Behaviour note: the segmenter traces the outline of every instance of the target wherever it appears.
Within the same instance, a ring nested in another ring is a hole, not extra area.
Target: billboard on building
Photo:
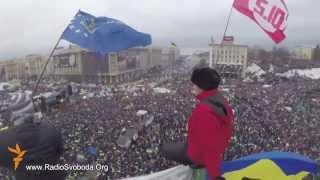
[[[131,50],[125,50],[127,51],[122,51],[118,53],[118,59],[119,71],[126,71],[135,69],[139,67],[139,59],[141,55],[141,51]]]
[[[226,44],[233,44],[234,41],[234,37],[232,36],[224,36],[223,39],[223,43]]]
[[[77,58],[75,54],[64,54],[62,55],[58,55],[54,57],[55,66],[59,68],[65,68],[74,67],[76,66],[76,62]]]

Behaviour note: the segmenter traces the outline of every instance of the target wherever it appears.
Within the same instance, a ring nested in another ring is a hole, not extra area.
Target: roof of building
[[[74,46],[70,46],[72,47],[66,48],[56,49],[54,53],[54,55],[62,55],[66,54],[77,53],[81,52],[88,51],[88,50],[78,47]]]
[[[54,55],[54,56],[57,55],[61,55],[74,53],[85,52],[89,52],[91,51],[77,46],[71,46],[67,48],[60,48],[55,50]],[[156,49],[154,48],[147,48],[139,47],[135,47],[133,48],[128,49],[121,51],[123,52],[132,50],[130,51],[148,51],[150,49]]]
[[[214,46],[223,46],[221,47],[226,46],[240,47],[244,47],[247,48],[250,46],[246,45],[232,44],[215,44],[217,43],[213,44]],[[213,45],[211,44],[208,45],[211,46]]]

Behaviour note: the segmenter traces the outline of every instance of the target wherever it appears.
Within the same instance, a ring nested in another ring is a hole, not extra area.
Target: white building
[[[234,38],[231,36],[229,36],[224,38],[223,42],[220,44],[214,44],[213,41],[210,45],[210,58],[209,62],[210,66],[211,67],[215,68],[223,77],[230,78],[240,78],[238,77],[244,78],[245,74],[245,70],[247,66],[248,60],[248,46],[244,45],[240,45],[234,44]]]

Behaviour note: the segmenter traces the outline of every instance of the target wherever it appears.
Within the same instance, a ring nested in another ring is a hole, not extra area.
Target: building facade
[[[244,45],[240,45],[234,44],[234,40],[233,37],[225,37],[222,43],[220,44],[214,44],[213,41],[210,45],[210,54],[209,61],[210,67],[217,69],[217,70],[223,77],[232,79],[243,78],[245,77],[245,69],[247,68],[248,64],[248,46]]]
[[[66,49],[64,48],[60,48],[55,50],[55,52],[50,60],[51,62],[52,69],[51,76],[56,79],[64,79],[77,82],[81,82],[83,78],[82,73],[82,64],[83,66],[82,59],[82,54],[86,51],[82,49],[77,47],[71,47],[70,45],[70,47]]]
[[[4,61],[0,61],[0,83],[2,81],[6,81],[6,73],[5,62]]]
[[[303,60],[312,60],[314,48],[310,47],[298,47],[294,49],[292,53],[292,55],[294,59]]]
[[[26,73],[29,79],[34,79],[32,80],[38,79],[43,69],[47,59],[47,57],[41,55],[37,55],[33,54],[34,55],[28,55],[25,57],[25,61]],[[50,74],[50,67],[47,66],[46,73],[46,74]]]
[[[151,68],[156,66],[169,67],[175,60],[179,58],[179,50],[176,48],[160,49],[162,48],[132,48],[115,53],[103,54],[94,52],[75,46],[70,46],[66,48],[60,47],[56,49],[47,66],[44,78],[48,76],[57,80],[62,79],[80,83],[82,82],[91,83],[101,83],[106,84],[127,82],[137,80]],[[6,81],[15,79],[28,80],[34,80],[38,79],[46,63],[48,57],[40,55],[28,55],[23,58],[4,61],[0,61],[0,80]]]
[[[176,51],[171,51],[165,54],[162,49],[156,48],[133,48],[121,51],[117,53],[111,53],[104,55],[77,47],[71,46],[68,49],[57,49],[51,60],[52,72],[53,77],[57,78],[61,78],[72,81],[77,82],[98,83],[102,83],[106,84],[127,82],[138,79],[149,69],[158,65],[167,67],[172,60],[173,62],[176,57],[172,54]],[[166,57],[166,61],[162,61]]]
[[[18,80],[18,79],[23,80],[24,80],[27,78],[26,74],[26,70],[25,63],[24,59],[16,58],[17,59],[8,60],[1,62],[0,69],[0,74],[3,81]]]
[[[33,79],[33,80],[37,79],[41,72],[44,66],[46,57],[39,55],[28,55],[22,58],[19,58],[3,61],[0,62],[0,80],[4,81],[8,81],[17,79],[22,80],[28,80]]]

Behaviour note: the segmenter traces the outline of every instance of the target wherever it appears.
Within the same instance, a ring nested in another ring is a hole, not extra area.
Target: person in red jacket
[[[205,167],[211,180],[217,180],[222,179],[220,168],[224,153],[227,148],[232,135],[233,127],[233,120],[234,118],[232,109],[227,101],[219,91],[218,89],[221,79],[219,74],[213,69],[207,67],[205,68],[195,69],[192,74],[191,81],[193,84],[193,88],[192,93],[196,95],[198,102],[191,115],[188,121],[188,137],[186,143],[180,142],[182,143],[167,144],[162,145],[161,150],[164,156],[168,159],[187,165]]]

